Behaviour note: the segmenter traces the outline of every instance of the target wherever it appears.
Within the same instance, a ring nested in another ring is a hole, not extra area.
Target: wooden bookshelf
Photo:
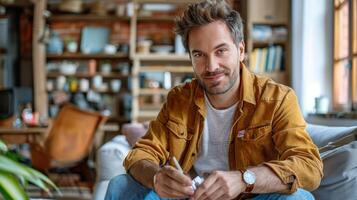
[[[68,74],[57,72],[48,72],[47,75],[48,78],[55,78],[59,76],[73,77],[80,78],[91,78],[98,75],[103,76],[101,77],[105,78],[118,79],[131,77],[128,75],[124,75],[120,73],[103,73],[97,72],[94,74],[90,74],[83,72],[77,72],[73,74]]]
[[[47,59],[56,59],[60,60],[65,59],[129,59],[129,57],[128,55],[124,53],[108,54],[91,54],[73,53],[65,53],[61,54],[49,54],[47,55]]]
[[[238,0],[236,3],[236,7],[242,16],[246,30],[245,35],[246,51],[248,58],[248,67],[252,71],[258,74],[270,77],[277,82],[290,86],[291,84],[291,27],[290,29],[291,19],[290,14],[291,4],[290,0],[268,0],[264,1],[256,0]]]
[[[166,94],[170,91],[166,89],[156,88],[150,89],[150,88],[148,89],[139,89],[138,92],[139,95],[168,95]]]
[[[161,72],[163,71],[177,73],[193,73],[193,68],[190,66],[150,66],[146,67],[144,66],[140,68],[140,72]]]
[[[77,14],[79,15],[73,14],[61,14],[59,15],[54,15],[49,17],[48,20],[50,22],[57,22],[70,21],[68,22],[77,21],[85,21],[89,22],[102,21],[125,21],[130,22],[130,17],[122,17],[110,15],[104,15],[104,16],[89,14]]]
[[[173,22],[175,20],[176,16],[138,16],[137,20],[141,22]]]
[[[194,3],[198,1],[196,0],[133,0],[133,2],[142,4],[145,3],[158,3],[175,4],[183,4]]]
[[[164,54],[156,53],[152,53],[150,54],[135,54],[133,57],[133,59],[143,60],[150,61],[188,61],[190,60],[188,54],[181,55],[177,54]]]

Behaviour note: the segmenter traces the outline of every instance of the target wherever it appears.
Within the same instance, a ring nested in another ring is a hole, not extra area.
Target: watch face
[[[243,175],[243,177],[244,181],[248,184],[254,184],[256,179],[256,177],[254,173],[254,172],[247,170],[246,170]]]

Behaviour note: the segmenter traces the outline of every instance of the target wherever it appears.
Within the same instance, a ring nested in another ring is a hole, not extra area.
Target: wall
[[[332,27],[333,19],[333,0],[292,0],[292,81],[292,85],[296,92],[299,100],[302,111],[305,116],[314,111],[314,98],[320,96],[325,96],[329,98],[331,108],[332,94],[332,41],[333,31]]]

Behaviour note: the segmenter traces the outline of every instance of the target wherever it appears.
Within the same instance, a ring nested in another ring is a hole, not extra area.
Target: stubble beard
[[[212,95],[219,95],[227,93],[230,89],[231,90],[238,80],[239,76],[239,69],[235,68],[231,76],[230,74],[230,70],[226,69],[221,70],[214,72],[207,72],[201,76],[197,76],[197,73],[196,75],[198,82],[203,89],[204,89],[207,94]],[[228,77],[228,83],[225,85],[224,85],[222,89],[216,87],[223,83],[220,82],[217,82],[210,86],[208,86],[204,83],[203,78],[206,76],[217,74],[219,73],[224,73],[226,77],[227,75]]]

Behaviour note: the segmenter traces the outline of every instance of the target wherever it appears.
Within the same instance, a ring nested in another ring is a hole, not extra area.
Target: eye
[[[221,55],[227,52],[228,50],[224,48],[222,49],[218,49],[216,52],[217,55]]]
[[[193,57],[198,58],[202,56],[202,53],[198,52],[194,52],[196,53],[193,53]]]

